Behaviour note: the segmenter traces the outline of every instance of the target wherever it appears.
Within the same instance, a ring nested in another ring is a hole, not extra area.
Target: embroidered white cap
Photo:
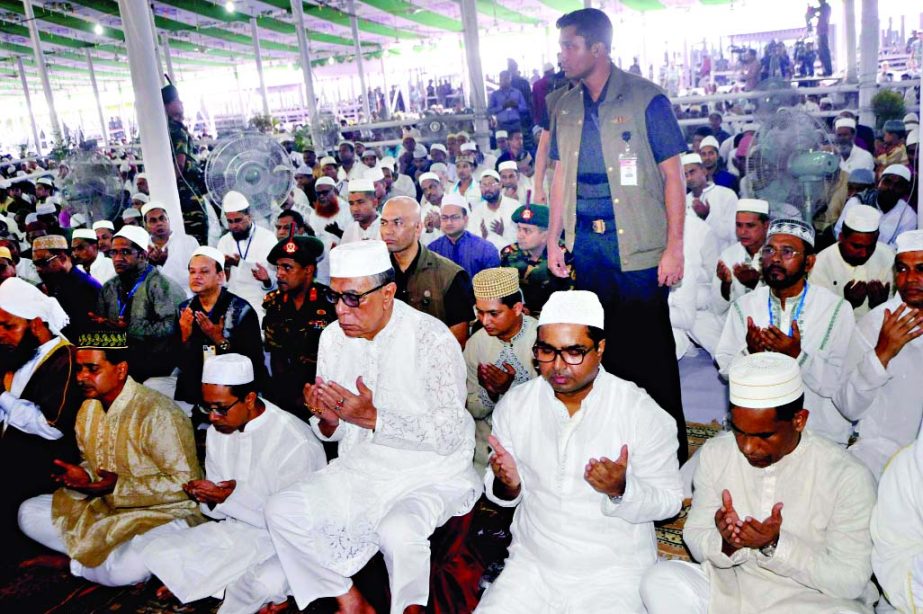
[[[923,229],[905,231],[896,238],[896,253],[899,254],[909,252],[923,251]]]
[[[557,291],[552,293],[542,309],[539,319],[539,326],[551,324],[574,324],[592,326],[600,329],[604,329],[604,310],[596,294],[590,291],[580,290],[572,290],[570,291]]]
[[[455,206],[463,209],[466,215],[470,213],[470,206],[467,200],[459,194],[454,193],[444,195],[441,204],[441,208],[443,209],[447,206]]]
[[[844,225],[855,232],[875,232],[879,230],[880,220],[882,214],[877,208],[861,204],[850,206],[847,211],[844,221]]]
[[[729,368],[729,389],[730,403],[737,407],[752,409],[760,409],[777,408],[796,400],[804,394],[804,387],[801,372],[796,360],[784,354],[769,352],[762,352],[736,358]]]
[[[330,278],[353,278],[364,277],[384,272],[392,268],[390,257],[386,244],[379,240],[366,240],[340,244],[330,251]]]
[[[222,203],[224,213],[240,212],[249,209],[250,204],[245,195],[237,191],[231,190],[225,194]]]
[[[815,232],[812,226],[800,219],[788,218],[780,218],[773,221],[770,225],[767,235],[768,238],[777,234],[786,234],[800,238],[813,247],[815,239]]]
[[[742,198],[737,201],[736,211],[737,213],[746,212],[755,213],[769,216],[769,202],[765,200],[759,199]]]
[[[230,353],[210,357],[204,360],[201,383],[208,384],[231,386],[247,384],[254,381],[254,372],[252,362],[248,357],[235,353]]]
[[[143,250],[147,250],[150,243],[150,237],[147,231],[140,227],[127,225],[122,227],[113,237],[121,237],[130,241]]]

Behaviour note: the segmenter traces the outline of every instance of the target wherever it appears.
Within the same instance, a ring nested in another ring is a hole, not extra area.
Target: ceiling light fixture
[[[94,24],[94,33],[98,36],[99,36],[103,35],[104,31],[104,30],[103,26],[99,23]]]
[[[233,13],[235,10],[235,5],[233,1],[231,0],[227,0],[224,5],[225,10],[229,13]]]

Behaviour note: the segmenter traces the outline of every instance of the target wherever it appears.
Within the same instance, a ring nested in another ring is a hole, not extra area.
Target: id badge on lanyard
[[[619,154],[619,174],[621,186],[638,186],[638,159],[636,154],[632,151],[630,142],[631,134],[628,130],[621,135],[625,145],[624,151]]]

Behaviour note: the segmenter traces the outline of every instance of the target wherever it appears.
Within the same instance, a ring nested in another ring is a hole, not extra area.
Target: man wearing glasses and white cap
[[[596,295],[588,291],[561,291],[553,293],[541,312],[533,353],[541,376],[508,390],[493,411],[493,431],[488,441],[493,450],[485,477],[485,495],[502,507],[517,507],[513,520],[511,553],[498,579],[487,589],[476,611],[481,614],[611,612],[643,612],[639,588],[643,571],[657,561],[653,522],[673,516],[681,508],[682,489],[676,452],[678,444],[675,421],[636,385],[607,373],[600,363],[605,349],[603,308]]]
[[[273,496],[264,507],[268,527],[299,609],[322,597],[335,597],[342,612],[370,611],[370,606],[350,580],[380,548],[389,572],[392,612],[421,611],[429,598],[430,534],[452,516],[469,512],[482,490],[473,468],[474,422],[465,408],[466,370],[459,343],[443,323],[395,299],[394,271],[385,243],[372,240],[340,245],[331,252],[331,288],[327,295],[339,318],[321,333],[316,384],[305,386],[304,403],[312,413],[311,426],[323,441],[339,441],[339,457],[295,486]]]

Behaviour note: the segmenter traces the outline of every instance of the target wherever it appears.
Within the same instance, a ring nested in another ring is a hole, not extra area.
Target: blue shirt
[[[499,267],[500,263],[499,253],[492,243],[473,234],[466,230],[453,245],[448,236],[443,236],[427,245],[431,251],[451,260],[463,268],[471,278],[483,269]]]

